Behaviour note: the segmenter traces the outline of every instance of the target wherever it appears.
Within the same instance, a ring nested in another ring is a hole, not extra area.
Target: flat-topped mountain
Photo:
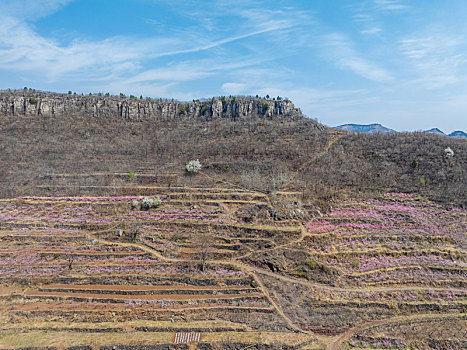
[[[210,120],[220,118],[234,119],[249,117],[292,119],[303,118],[301,111],[288,100],[276,100],[248,97],[220,97],[207,100],[195,100],[191,102],[182,102],[166,99],[138,98],[134,96],[113,96],[100,94],[90,95],[59,94],[55,93],[24,90],[13,91],[0,93],[0,113],[7,115],[17,115],[53,117],[57,117],[67,114],[77,114],[94,117],[118,116],[124,119],[139,120],[148,120],[155,119],[162,120],[195,119]]]

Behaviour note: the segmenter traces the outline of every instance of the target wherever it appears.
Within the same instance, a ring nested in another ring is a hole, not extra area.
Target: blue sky
[[[379,123],[397,130],[418,130],[438,127],[447,132],[460,129],[467,130],[467,1],[463,0],[347,0],[284,0],[280,1],[244,0],[229,1],[177,0],[42,0],[0,0],[0,89],[27,87],[58,92],[75,91],[80,93],[99,92],[120,93],[185,100],[223,95],[266,95],[288,97],[307,115],[331,126],[347,123]]]

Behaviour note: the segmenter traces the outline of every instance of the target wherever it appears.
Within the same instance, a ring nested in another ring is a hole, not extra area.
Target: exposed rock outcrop
[[[149,120],[153,119],[162,120],[191,119],[211,120],[222,118],[234,120],[253,117],[281,119],[298,119],[303,118],[301,111],[288,100],[267,100],[259,98],[245,97],[216,99],[192,102],[181,102],[164,99],[141,99],[111,96],[90,96],[62,94],[33,91],[20,91],[0,92],[0,114],[5,115],[58,117],[68,115],[84,115],[98,117],[118,117],[131,120]]]

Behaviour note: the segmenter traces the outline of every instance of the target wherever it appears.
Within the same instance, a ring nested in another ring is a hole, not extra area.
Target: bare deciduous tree
[[[200,233],[196,236],[194,244],[194,248],[196,249],[197,253],[197,260],[199,269],[204,272],[206,268],[206,263],[209,259],[209,257],[212,245],[212,237],[210,227],[207,233]]]

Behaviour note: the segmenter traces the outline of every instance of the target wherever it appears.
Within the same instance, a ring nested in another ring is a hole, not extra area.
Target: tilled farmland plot
[[[336,202],[328,214],[317,216],[287,217],[278,215],[273,203],[284,201],[300,202],[300,193],[280,192],[271,197],[261,193],[223,188],[153,188],[149,198],[160,197],[161,203],[151,208],[141,206],[147,192],[135,187],[115,196],[92,196],[92,192],[102,194],[99,188],[84,188],[85,196],[24,197],[0,201],[0,348],[161,349],[174,348],[339,348],[410,348],[415,347],[462,348],[466,346],[466,311],[467,305],[466,252],[467,212],[462,209],[447,209],[408,194],[388,193],[380,197]]]

